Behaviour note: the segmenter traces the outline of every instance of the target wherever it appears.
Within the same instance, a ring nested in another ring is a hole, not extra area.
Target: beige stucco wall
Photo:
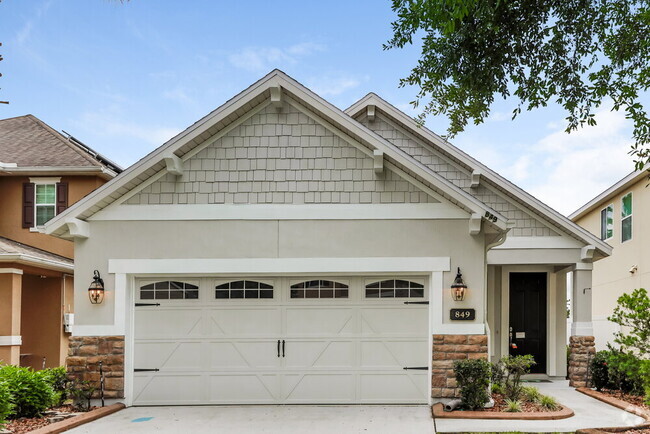
[[[594,263],[592,297],[593,302],[592,309],[597,349],[605,349],[607,341],[612,339],[616,326],[606,320],[613,310],[620,295],[641,287],[650,289],[650,229],[647,224],[650,219],[650,189],[646,188],[648,181],[643,177],[631,187],[614,193],[601,201],[599,205],[576,222],[594,234],[600,237],[600,211],[605,207],[612,204],[614,209],[614,226],[613,237],[605,241],[614,248],[612,255]],[[621,239],[621,198],[631,191],[633,198],[632,231],[632,239],[623,243]],[[632,274],[629,271],[636,264],[638,268],[637,272]]]
[[[343,220],[327,221],[300,221],[90,221],[90,239],[75,241],[75,292],[76,324],[112,324],[114,303],[113,296],[114,276],[108,274],[108,259],[148,258],[282,258],[357,257],[450,257],[452,272],[444,275],[444,288],[449,288],[455,276],[456,267],[461,267],[465,281],[470,289],[464,302],[451,302],[450,291],[444,291],[446,313],[450,307],[476,308],[476,323],[483,323],[484,240],[482,236],[469,236],[467,220]],[[101,305],[91,306],[87,298],[87,290],[94,269],[98,269],[103,276],[108,290],[105,302]]]

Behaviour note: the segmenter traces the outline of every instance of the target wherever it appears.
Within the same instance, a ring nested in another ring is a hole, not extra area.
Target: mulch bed
[[[608,396],[622,400],[634,405],[640,407],[644,409],[650,414],[650,406],[644,402],[644,396],[641,396],[630,394],[615,390],[602,389],[599,392]]]
[[[495,393],[492,393],[492,398],[495,403],[494,407],[490,408],[486,408],[479,411],[492,412],[506,412],[507,406],[504,395]],[[542,412],[562,410],[562,406],[558,405],[558,408],[555,410],[549,410],[537,403],[530,402],[522,400],[520,400],[522,413],[531,412]]]
[[[27,433],[48,425],[57,421],[53,419],[53,416],[47,414],[43,416],[32,418],[21,418],[8,421],[3,429],[10,431],[13,434],[22,434]],[[48,411],[54,411],[68,414],[72,413],[76,414],[80,413],[71,405],[65,405],[49,409]]]

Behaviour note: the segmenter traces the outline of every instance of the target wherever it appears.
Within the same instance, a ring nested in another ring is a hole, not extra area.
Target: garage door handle
[[[428,370],[428,367],[426,366],[422,367],[403,367],[403,370]]]
[[[280,357],[280,347],[281,341],[279,340],[277,340],[277,357]]]
[[[282,340],[282,357],[285,357],[285,340]]]

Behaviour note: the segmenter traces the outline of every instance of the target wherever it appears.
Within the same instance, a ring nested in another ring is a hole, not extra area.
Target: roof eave
[[[68,264],[64,262],[57,261],[43,258],[39,258],[31,255],[21,254],[0,254],[0,262],[10,262],[39,267],[50,270],[68,272],[70,273],[74,272],[74,264]]]

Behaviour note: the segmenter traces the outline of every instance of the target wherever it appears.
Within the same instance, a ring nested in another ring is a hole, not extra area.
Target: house
[[[63,135],[32,115],[0,120],[0,362],[39,368],[62,366],[67,355],[70,315],[74,312],[73,285],[73,243],[40,232],[46,222],[120,172],[120,168],[69,136]]]
[[[608,341],[613,343],[614,333],[620,331],[619,326],[607,320],[617,304],[617,300],[623,293],[629,293],[638,288],[650,289],[650,232],[644,223],[650,220],[650,191],[647,187],[649,182],[647,172],[633,172],[600,194],[569,216],[571,220],[583,227],[606,242],[615,249],[612,255],[594,265],[592,288],[592,316],[598,351],[606,349]]]
[[[566,376],[565,328],[566,273],[574,272],[576,314],[572,329],[572,384],[584,384],[585,365],[579,354],[593,351],[590,292],[592,263],[611,254],[611,247],[509,182],[371,93],[343,112],[279,70],[273,71],[46,224],[46,233],[75,241],[75,289],[76,317],[68,366],[78,375],[96,379],[98,359],[111,369],[106,384],[107,397],[122,397],[127,405],[270,403],[424,403],[457,395],[451,364],[459,358],[497,358],[507,354],[532,353],[536,359],[535,371],[541,378]],[[104,300],[100,304],[88,301],[89,284],[94,290],[103,282]]]

